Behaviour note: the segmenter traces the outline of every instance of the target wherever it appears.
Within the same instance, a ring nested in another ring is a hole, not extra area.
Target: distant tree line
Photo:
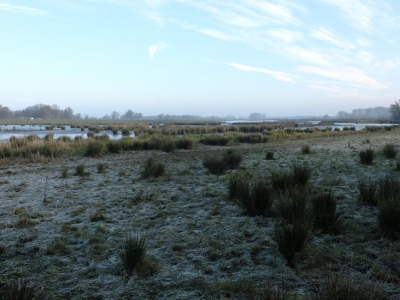
[[[67,119],[80,118],[80,114],[75,116],[73,109],[69,107],[62,109],[56,105],[52,105],[36,104],[38,105],[31,106],[21,110],[12,111],[11,109],[5,106],[0,105],[0,119],[18,118],[51,119]]]
[[[336,116],[338,118],[342,118],[340,119],[347,118],[390,118],[391,116],[391,112],[389,108],[378,106],[379,107],[371,108],[365,108],[353,109],[351,113],[348,113],[344,111],[339,111]]]

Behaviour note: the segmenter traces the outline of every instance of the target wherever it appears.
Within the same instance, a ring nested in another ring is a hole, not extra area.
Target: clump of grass
[[[84,176],[89,176],[90,174],[90,172],[85,171],[85,166],[84,164],[80,164],[76,166],[76,169],[75,176],[86,177]]]
[[[377,182],[371,179],[364,179],[360,178],[358,181],[358,188],[359,192],[358,201],[359,203],[368,205],[372,206],[376,206],[378,202],[377,195],[377,186],[378,188]]]
[[[379,227],[383,234],[391,238],[399,238],[400,230],[400,199],[399,195],[398,195],[391,198],[380,201],[379,206],[379,210],[377,218]]]
[[[135,268],[144,260],[146,253],[146,244],[145,246],[146,240],[145,235],[140,233],[133,235],[130,233],[126,235],[126,238],[122,248],[119,253],[120,258],[123,264],[123,266],[128,275],[132,275]]]
[[[363,164],[367,165],[371,165],[374,158],[374,150],[373,150],[370,148],[367,149],[359,152],[360,162]]]
[[[58,239],[55,242],[47,246],[46,250],[46,254],[49,255],[56,255],[54,254],[62,255],[66,255],[71,253],[71,250],[62,240]]]
[[[339,275],[334,273],[328,272],[326,276],[323,284],[318,287],[315,287],[310,296],[311,300],[330,300],[334,299],[353,300],[380,300],[387,299],[384,290],[375,284],[367,283],[363,282],[363,283],[355,281],[354,278],[348,276],[343,274]]]
[[[222,158],[220,158],[212,156],[206,156],[203,162],[203,166],[207,168],[210,172],[211,174],[218,175],[224,174],[228,169],[235,169],[239,166],[242,159],[241,155],[236,153],[231,149],[229,149],[223,154]]]
[[[324,233],[339,233],[341,229],[341,219],[339,215],[336,211],[337,202],[332,192],[327,193],[321,193],[315,196],[311,200],[311,205],[313,214],[314,222],[314,230],[320,230]]]
[[[68,178],[68,168],[64,166],[61,174],[61,178],[65,179]]]
[[[310,154],[311,150],[310,152],[310,146],[308,145],[303,145],[302,148],[302,154]]]
[[[106,218],[101,211],[97,211],[92,215],[90,217],[90,221],[93,222],[103,221],[107,219]]]
[[[299,223],[306,225],[310,227],[312,219],[312,216],[309,211],[309,201],[308,196],[310,190],[297,187],[292,187],[285,191],[278,200],[275,205],[275,209],[278,214],[284,221],[284,223],[292,224]]]
[[[256,179],[251,182],[242,175],[235,175],[229,178],[229,198],[232,199],[237,198],[239,201],[239,203],[243,210],[243,213],[250,216],[263,215],[265,216],[271,214],[272,198],[272,191],[270,187],[269,182],[264,178],[260,178]]]
[[[189,138],[184,137],[179,139],[176,142],[176,148],[179,149],[183,149],[188,150],[192,148],[193,146],[193,141]]]
[[[398,159],[396,162],[396,169],[394,170],[399,171],[400,171],[400,162]]]
[[[173,152],[176,148],[176,143],[172,140],[169,139],[164,141],[163,142],[161,146],[161,150],[165,152]]]
[[[294,165],[291,171],[284,171],[280,172],[272,171],[271,174],[271,180],[272,186],[274,190],[280,192],[284,192],[292,186],[296,186],[303,187],[307,185],[311,176],[312,170],[306,165]]]
[[[110,153],[122,153],[123,147],[122,143],[119,141],[112,140],[107,143],[107,148]]]
[[[296,253],[301,253],[304,249],[307,243],[309,236],[309,227],[306,225],[298,222],[298,223],[291,224],[280,226],[276,226],[274,232],[273,238],[278,245],[279,252],[283,255],[287,262],[290,267],[295,267]]]
[[[266,160],[273,160],[274,152],[270,151],[266,153]]]
[[[101,142],[97,141],[90,141],[87,146],[85,155],[91,157],[98,157],[102,155],[103,151],[103,145]]]
[[[106,167],[107,169],[107,164],[103,163],[98,163],[97,166],[97,170],[99,174],[105,173]]]
[[[130,134],[130,130],[127,128],[122,128],[121,132],[123,136],[124,135],[129,135]]]
[[[143,169],[141,173],[141,177],[144,179],[150,177],[150,176],[157,177],[158,177],[164,174],[165,170],[165,166],[163,163],[159,162],[152,156],[148,158],[143,166]]]
[[[385,176],[385,177],[378,180],[378,186],[377,193],[378,201],[390,200],[400,194],[400,182],[393,178],[389,176]]]
[[[383,148],[382,152],[386,158],[391,159],[395,157],[396,157],[397,153],[397,149],[396,151],[394,144],[386,144]]]
[[[23,279],[13,283],[1,284],[0,297],[1,300],[28,300],[41,299],[45,299],[45,295],[42,289],[39,288],[35,285],[31,285],[27,279]]]

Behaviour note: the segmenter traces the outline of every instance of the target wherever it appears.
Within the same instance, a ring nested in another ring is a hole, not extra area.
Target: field
[[[400,129],[382,130],[375,131],[303,134],[290,139],[290,131],[283,137],[268,135],[258,143],[240,143],[232,138],[223,146],[201,144],[201,137],[188,136],[195,143],[186,149],[137,146],[136,150],[118,147],[114,154],[107,145],[95,155],[87,155],[88,141],[66,141],[80,144],[76,148],[66,145],[46,156],[34,151],[23,142],[19,147],[7,145],[19,153],[0,159],[0,271],[1,290],[7,291],[17,284],[25,284],[50,299],[337,299],[400,299],[400,244],[398,231],[385,231],[378,219],[384,203],[381,196],[374,205],[360,196],[360,184],[376,183],[379,196],[387,189],[392,201],[400,201],[397,193],[390,194],[400,179],[398,157],[387,158],[383,149],[387,145],[400,146]],[[310,179],[293,191],[305,192],[306,211],[312,211],[312,199],[319,195],[332,193],[336,204],[337,222],[327,229],[315,226],[316,215],[302,220],[311,224],[305,231],[304,247],[293,249],[289,246],[280,251],[278,229],[294,228],[296,223],[284,219],[278,204],[295,196],[273,186],[274,179],[292,170],[296,165],[311,170]],[[231,197],[229,185],[236,174],[249,184],[261,179],[266,185],[273,205],[259,213],[248,213],[241,197]],[[242,158],[240,164],[213,175],[203,164],[206,159],[223,157],[228,149]],[[129,242],[140,242],[140,237],[146,249],[145,257],[131,270],[123,263]],[[150,157],[166,168],[155,176],[142,172]],[[373,162],[361,164],[360,151],[374,150]],[[384,180],[391,183],[390,188],[384,185]]]

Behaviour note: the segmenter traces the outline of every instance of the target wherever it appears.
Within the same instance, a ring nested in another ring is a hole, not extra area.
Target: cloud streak
[[[356,68],[352,67],[346,67],[342,69],[330,69],[332,70],[317,68],[319,67],[305,66],[301,66],[298,70],[304,73],[317,75],[332,79],[349,84],[354,87],[359,88],[365,89],[378,90],[386,88],[384,84],[379,82],[373,78],[366,75],[360,70]]]
[[[236,63],[229,63],[228,65],[235,68],[243,71],[247,71],[263,73],[271,75],[274,78],[278,80],[293,83],[295,82],[295,78],[297,78],[297,76],[289,74],[284,72],[274,71],[262,68],[257,68],[240,64]]]
[[[17,13],[23,13],[33,15],[43,15],[48,14],[48,12],[43,10],[38,9],[24,6],[19,6],[7,4],[2,3],[4,4],[0,4],[0,10],[12,12]]]
[[[164,50],[168,48],[168,44],[164,42],[160,42],[156,44],[149,47],[148,51],[149,55],[149,59],[152,60],[154,59],[154,55],[159,52]]]

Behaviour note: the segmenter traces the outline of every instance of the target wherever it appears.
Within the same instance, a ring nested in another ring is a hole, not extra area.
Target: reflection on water
[[[55,140],[63,136],[66,136],[72,139],[75,139],[75,137],[80,136],[85,139],[87,138],[88,128],[84,128],[84,132],[79,128],[73,128],[69,125],[64,126],[65,130],[59,128],[55,128],[51,130],[46,130],[46,126],[51,126],[49,125],[2,125],[0,132],[0,141],[5,141],[9,140],[12,136],[19,137],[17,138],[32,135],[36,135],[42,138],[53,132]],[[113,134],[112,131],[105,131],[107,130],[99,132],[96,136],[104,135],[108,135],[110,139],[116,140],[128,136],[128,135],[122,135],[120,130],[118,134]],[[133,131],[132,131],[129,136],[134,137],[135,135]]]

